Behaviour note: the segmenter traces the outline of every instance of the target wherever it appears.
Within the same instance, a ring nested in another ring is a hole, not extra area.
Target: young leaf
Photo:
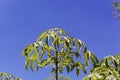
[[[93,66],[96,66],[99,62],[97,58],[93,53],[89,52],[90,57],[92,61]]]
[[[82,69],[85,74],[86,74],[86,68],[84,64],[82,64],[79,60],[79,65],[81,69]]]
[[[31,60],[31,62],[30,66],[32,71],[34,70],[34,60]]]
[[[105,64],[108,69],[109,66],[108,61],[106,57],[105,62]]]
[[[76,41],[78,48],[78,52],[80,52],[81,43],[77,38]]]
[[[28,66],[30,62],[30,58],[29,56],[26,60],[25,65],[26,70],[28,70]]]
[[[65,66],[64,63],[61,67],[62,72],[63,71]]]
[[[49,36],[46,36],[46,44],[49,45],[48,42],[49,44]]]
[[[89,61],[89,52],[88,51],[84,51],[83,56],[85,59],[86,64],[88,67]]]
[[[40,35],[36,41],[37,42],[42,40],[46,37],[47,33],[47,31],[44,32]]]

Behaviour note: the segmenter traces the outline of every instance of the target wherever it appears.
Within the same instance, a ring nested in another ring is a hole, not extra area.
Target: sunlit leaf
[[[31,45],[26,46],[24,50],[22,52],[22,56],[27,56],[32,53],[32,52],[34,48],[33,44],[29,44]]]
[[[25,47],[25,48],[22,53],[23,56],[26,56],[27,60],[26,58],[26,62],[25,65],[27,70],[30,65],[31,70],[34,70],[34,67],[37,71],[39,69],[37,68],[42,68],[46,66],[50,66],[55,67],[54,69],[60,71],[58,72],[62,72],[64,69],[65,66],[68,73],[75,69],[76,67],[77,62],[76,64],[77,61],[78,63],[77,69],[79,68],[79,70],[82,69],[84,73],[86,73],[86,69],[85,69],[89,62],[89,59],[90,57],[94,62],[95,63],[94,59],[95,59],[94,57],[96,56],[92,55],[91,54],[91,58],[90,55],[90,53],[88,52],[86,47],[84,43],[80,40],[76,38],[70,37],[67,32],[66,32],[63,30],[59,28],[52,28],[54,29],[47,30],[41,34],[40,35],[36,41],[36,42],[33,43]],[[85,66],[83,63],[79,62],[80,59],[82,54],[83,54],[86,64]],[[80,72],[77,70],[76,71],[76,72],[78,76]],[[55,74],[55,71],[53,70],[52,72]],[[56,66],[58,66],[58,70],[57,68]]]
[[[81,42],[80,40],[76,39],[76,42],[78,46],[78,52],[80,52]]]
[[[46,36],[47,35],[46,31],[44,32],[38,37],[37,42],[43,40]]]
[[[86,64],[88,67],[89,61],[89,53],[90,52],[86,51],[83,53],[83,58],[84,56]]]
[[[29,56],[26,60],[25,65],[26,70],[28,70],[28,66],[30,62],[30,58]]]
[[[34,70],[34,60],[31,60],[31,62],[30,66],[32,71]]]
[[[0,72],[0,80],[22,80],[19,78],[15,77],[12,75],[8,73],[4,72]]]
[[[46,36],[46,44],[49,45],[48,42],[49,44],[49,38],[50,37]]]
[[[94,80],[94,79],[99,80],[120,80],[120,79],[119,75],[120,77],[119,70],[120,68],[119,63],[120,65],[119,60],[119,55],[117,56],[118,55],[114,56],[109,55],[109,56],[104,57],[100,62],[99,60],[99,65],[97,65],[97,66],[92,68],[91,73],[86,77],[82,79],[85,80],[89,80],[90,78]]]
[[[93,66],[96,66],[99,62],[97,58],[94,54],[90,52],[89,54],[90,56],[91,61],[92,59]]]

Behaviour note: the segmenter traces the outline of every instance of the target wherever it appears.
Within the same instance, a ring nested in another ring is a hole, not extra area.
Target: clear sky
[[[47,77],[49,77],[49,74],[50,68],[45,68],[41,70],[41,69],[37,72],[32,72],[30,69],[26,72],[24,64],[25,60],[26,59],[22,57],[21,54],[22,51],[25,46],[35,41],[39,35],[41,33],[47,29],[52,29],[50,28],[58,27],[63,29],[69,33],[71,37],[75,37],[80,39],[83,40],[86,45],[87,45],[88,49],[95,53],[98,57],[100,59],[105,56],[110,55],[114,55],[118,53],[120,53],[120,20],[116,20],[112,14],[114,10],[114,9],[111,4],[110,0],[59,0],[0,0],[0,71],[7,72],[12,74],[17,77],[21,77],[24,80],[43,80]],[[70,73],[69,76],[70,76],[75,80],[80,80],[84,76],[81,71],[81,75],[77,78],[74,73]],[[69,75],[67,74],[65,73],[65,75]]]

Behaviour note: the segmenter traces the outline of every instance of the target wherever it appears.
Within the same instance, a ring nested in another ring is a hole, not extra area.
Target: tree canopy
[[[120,80],[120,54],[113,56],[111,55],[104,57],[99,63],[96,67],[94,67],[91,69],[91,73],[85,78],[82,80]]]
[[[39,67],[40,68],[41,68],[45,66],[53,66],[52,70],[50,71],[56,76],[56,80],[57,80],[58,76],[58,73],[62,73],[65,67],[68,73],[75,69],[76,70],[76,74],[78,77],[80,73],[80,69],[82,69],[85,74],[86,72],[86,65],[87,67],[89,63],[89,59],[91,59],[93,63],[94,67],[98,61],[96,56],[94,56],[94,54],[88,50],[84,43],[79,39],[72,37],[69,36],[67,32],[59,28],[52,28],[54,29],[47,30],[41,34],[35,42],[25,47],[25,48],[22,53],[23,56],[27,56],[25,57],[27,58],[25,64],[27,70],[29,65],[30,65],[31,70],[34,70],[34,67],[37,71]],[[85,61],[85,64],[80,61],[81,56],[83,56]],[[36,60],[36,64],[35,62]],[[55,68],[54,66],[55,64]]]
[[[22,80],[19,78],[15,77],[12,75],[8,73],[4,72],[0,72],[0,80]]]

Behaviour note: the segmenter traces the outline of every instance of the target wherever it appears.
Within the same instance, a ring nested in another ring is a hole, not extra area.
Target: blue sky
[[[41,70],[41,69],[37,72],[33,72],[30,70],[26,71],[24,66],[25,58],[21,57],[21,53],[24,47],[29,44],[34,42],[40,34],[41,33],[47,29],[52,29],[50,28],[58,27],[63,29],[69,33],[71,37],[75,37],[80,39],[84,41],[88,48],[90,50],[95,53],[98,57],[100,59],[105,56],[110,55],[114,55],[120,53],[120,20],[116,20],[112,14],[114,10],[114,9],[111,4],[110,0],[97,0],[99,1],[93,0],[42,0],[0,0],[0,71],[7,72],[12,74],[15,76],[20,77],[24,80],[44,80],[47,76],[48,78],[49,74],[50,68],[45,68]],[[70,73],[69,76],[70,76],[75,80],[80,80],[84,76],[81,71],[81,75],[78,77],[75,76],[75,73]],[[69,75],[67,74],[65,73],[65,75]]]

